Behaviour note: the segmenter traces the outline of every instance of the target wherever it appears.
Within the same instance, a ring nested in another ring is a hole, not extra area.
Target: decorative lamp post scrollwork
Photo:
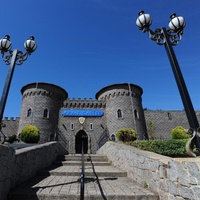
[[[199,123],[196,116],[187,88],[178,62],[172,46],[173,46],[177,45],[180,40],[182,39],[183,31],[184,27],[186,26],[186,22],[182,16],[177,17],[175,13],[170,16],[171,19],[169,23],[169,29],[163,28],[158,28],[154,31],[153,32],[150,28],[151,23],[152,25],[152,20],[150,14],[145,14],[143,10],[139,12],[139,17],[137,18],[136,23],[137,27],[143,32],[147,32],[148,34],[150,39],[154,41],[159,45],[164,45],[170,62],[179,91],[184,107],[189,124],[190,128],[189,132],[193,134],[191,138],[188,141],[186,145],[186,150],[188,154],[195,157],[196,155],[194,152],[194,143],[196,146],[196,153],[199,154],[200,148],[199,127]]]
[[[16,50],[11,50],[12,46],[9,35],[7,35],[2,39],[0,41],[0,49],[2,56],[2,58],[6,65],[10,65],[10,66],[5,83],[0,103],[0,130],[1,128],[2,120],[5,107],[9,90],[11,82],[15,67],[15,65],[19,65],[23,64],[24,61],[27,60],[28,56],[36,50],[37,46],[33,36],[29,36],[31,37],[25,41],[24,46],[24,47],[26,51],[24,54],[22,51],[15,49]]]

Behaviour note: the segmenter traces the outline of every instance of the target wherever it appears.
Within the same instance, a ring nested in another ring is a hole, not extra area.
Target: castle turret
[[[100,101],[101,100],[105,101],[106,103],[106,115],[107,125],[110,135],[114,134],[121,128],[130,128],[134,129],[137,133],[139,139],[143,139],[148,138],[147,133],[145,120],[144,116],[144,112],[142,106],[142,100],[141,95],[142,97],[143,92],[142,88],[133,84],[124,83],[120,84],[114,84],[103,88],[99,91],[96,94],[96,99]]]
[[[59,115],[59,111],[62,106],[64,100],[68,98],[68,94],[65,90],[58,86],[51,84],[40,82],[38,83],[34,83],[28,84],[23,87],[22,86],[21,92],[23,96],[20,117],[18,132],[19,134],[23,128],[27,125],[30,124],[36,126],[39,130],[41,134],[40,143],[46,142],[50,140],[54,136],[56,127],[57,127]]]

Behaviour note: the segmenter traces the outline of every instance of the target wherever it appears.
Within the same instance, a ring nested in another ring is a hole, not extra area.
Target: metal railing
[[[98,146],[98,148],[100,148],[109,140],[109,136],[108,131],[109,130],[105,129],[104,130],[97,142]]]
[[[99,180],[97,173],[95,171],[94,165],[92,161],[92,159],[90,155],[88,156],[87,161],[90,161],[91,163],[92,169],[95,176],[95,178],[89,179],[90,178],[86,179],[85,176],[85,165],[84,148],[84,136],[82,136],[82,156],[81,154],[82,165],[80,177],[80,200],[84,200],[84,191],[85,181],[89,182],[92,181],[96,181],[96,182],[98,185],[101,195],[104,200],[108,200],[107,199],[104,193]]]
[[[95,181],[97,182],[101,195],[104,200],[108,200],[107,199],[104,193],[100,183],[99,178],[95,170],[94,164],[93,164],[91,156],[90,155],[88,161],[92,162],[91,163],[93,172],[95,176]]]
[[[84,191],[85,177],[85,165],[84,160],[85,162],[84,153],[84,141],[82,137],[82,166],[80,178],[80,200],[84,200]]]

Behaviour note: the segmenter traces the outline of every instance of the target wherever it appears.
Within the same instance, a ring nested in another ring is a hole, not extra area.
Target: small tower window
[[[73,130],[74,130],[74,123],[71,123],[70,129]]]
[[[117,118],[119,118],[117,119],[122,118],[122,112],[119,108],[117,111]]]
[[[27,117],[30,117],[32,112],[31,109],[32,108],[29,108],[27,113]]]
[[[168,120],[172,120],[172,116],[171,113],[168,112],[167,114],[168,116]]]
[[[89,126],[90,130],[93,130],[93,123],[90,123],[90,128]]]
[[[139,115],[137,110],[135,108],[134,113],[135,119],[139,119]]]
[[[44,118],[49,118],[49,113],[48,109],[45,109],[43,115]]]

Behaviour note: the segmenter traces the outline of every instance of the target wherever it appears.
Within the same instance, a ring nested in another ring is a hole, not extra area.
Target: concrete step
[[[52,199],[61,200],[80,200],[80,188],[79,177],[75,176],[56,176],[50,175],[52,176],[38,176],[23,184],[17,188],[11,191],[9,195],[8,200],[54,200]],[[159,199],[158,195],[143,187],[142,187],[135,182],[130,179],[126,177],[113,178],[111,177],[100,177],[99,180],[100,186],[94,177],[88,177],[85,181],[84,200],[100,200],[104,199],[109,200],[157,200]]]
[[[70,155],[59,156],[57,160],[62,161],[81,161],[82,159],[81,154],[77,154],[73,155],[74,154],[68,154]],[[108,160],[107,156],[98,155],[94,154],[84,154],[85,161],[89,161],[90,156],[92,160],[93,161],[108,161]]]
[[[80,161],[55,161],[54,164],[57,165],[73,166],[81,166],[82,164],[82,162]],[[95,161],[93,162],[92,162],[94,166],[110,166],[111,164],[111,162],[107,161]],[[85,166],[91,166],[91,162],[85,161]]]
[[[39,173],[40,174],[59,176],[79,176],[81,172],[81,166],[58,166],[60,167],[52,168],[52,167],[44,169],[45,170],[40,170]],[[112,166],[95,166],[95,170],[96,174],[100,177],[112,176],[113,177],[123,177],[127,176],[127,172],[120,170],[119,169]],[[85,166],[85,176],[94,176],[94,174],[93,170],[91,166]]]
[[[80,200],[80,185],[81,163],[81,155],[68,155],[61,158],[50,167],[42,170],[34,177],[28,181],[22,184],[10,191],[9,195],[7,200],[55,200]],[[127,172],[124,171],[110,165],[106,156],[91,155],[93,166],[94,164],[95,173],[93,172],[93,168],[89,160],[86,157],[85,168],[84,200],[140,200],[158,200],[159,196],[146,188],[142,187],[132,180],[127,177]]]

